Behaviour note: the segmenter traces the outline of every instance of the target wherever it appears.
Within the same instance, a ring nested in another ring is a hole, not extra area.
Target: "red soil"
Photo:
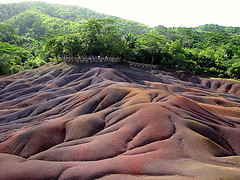
[[[197,77],[191,77],[186,81],[180,80],[177,75],[157,70],[141,69],[120,64],[110,65],[93,65],[71,66],[64,63],[53,66],[44,66],[37,69],[3,77],[0,80],[0,179],[134,179],[240,179],[240,83],[228,81],[201,79]]]

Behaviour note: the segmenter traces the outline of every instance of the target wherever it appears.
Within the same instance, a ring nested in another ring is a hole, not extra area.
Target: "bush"
[[[24,62],[24,67],[22,67],[26,70],[27,69],[34,69],[39,67],[47,63],[43,60],[37,57],[38,58],[32,59],[34,58],[28,59],[28,60]]]

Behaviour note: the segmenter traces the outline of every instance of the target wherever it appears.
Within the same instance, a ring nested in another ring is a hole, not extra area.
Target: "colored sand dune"
[[[131,179],[240,179],[240,83],[227,81],[203,79],[196,77],[182,78],[176,74],[159,70],[143,69],[122,64],[83,64],[79,66],[72,66],[65,63],[52,66],[48,65],[39,68],[0,78],[0,179]]]

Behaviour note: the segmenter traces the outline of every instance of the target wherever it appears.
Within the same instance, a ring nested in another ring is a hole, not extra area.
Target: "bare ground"
[[[158,70],[142,69],[120,64],[96,64],[77,66],[72,66],[65,63],[61,63],[53,66],[47,65],[40,68],[0,78],[0,179],[134,179],[240,179],[240,83],[231,81],[203,79],[195,76],[191,77],[180,77],[176,74]]]

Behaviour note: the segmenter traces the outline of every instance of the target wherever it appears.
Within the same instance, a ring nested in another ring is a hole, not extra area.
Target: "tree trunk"
[[[151,64],[154,64],[154,55],[152,55]]]
[[[56,57],[58,63],[59,61],[57,54],[55,57]]]

